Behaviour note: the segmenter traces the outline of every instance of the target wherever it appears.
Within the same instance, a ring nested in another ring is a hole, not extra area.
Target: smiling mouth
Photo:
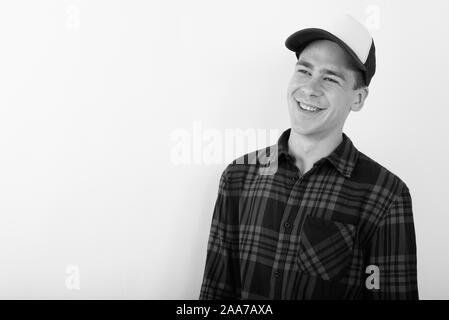
[[[317,107],[312,105],[306,104],[302,102],[298,101],[296,101],[297,103],[297,105],[300,110],[312,113],[317,113],[323,110],[325,109],[319,108]]]

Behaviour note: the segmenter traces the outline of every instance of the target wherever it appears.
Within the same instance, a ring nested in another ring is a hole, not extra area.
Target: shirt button
[[[275,271],[274,273],[274,277],[277,278],[281,277],[280,276],[280,272],[279,271]]]
[[[298,175],[296,175],[291,178],[294,182],[295,181],[299,178]]]
[[[285,222],[284,225],[284,226],[286,229],[290,228],[291,224],[289,222]]]

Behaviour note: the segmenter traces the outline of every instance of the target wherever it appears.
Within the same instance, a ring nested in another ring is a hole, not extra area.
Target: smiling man
[[[247,154],[228,165],[221,177],[212,221],[200,299],[418,299],[415,233],[410,193],[406,184],[397,176],[358,150],[342,129],[350,112],[361,110],[368,95],[368,88],[376,66],[374,41],[367,30],[351,16],[344,16],[318,28],[307,28],[292,34],[286,41],[286,47],[296,53],[297,60],[287,92],[287,97],[291,126],[280,137],[276,145]],[[269,172],[261,170],[268,167],[277,169]]]
[[[368,88],[363,82],[362,76],[353,64],[347,53],[335,42],[328,40],[317,40],[311,42],[302,52],[295,66],[295,70],[288,89],[288,100],[292,131],[289,138],[289,151],[296,159],[296,164],[302,173],[307,172],[318,159],[329,154],[342,140],[342,130],[350,111],[358,111],[362,108],[364,101],[368,94]]]

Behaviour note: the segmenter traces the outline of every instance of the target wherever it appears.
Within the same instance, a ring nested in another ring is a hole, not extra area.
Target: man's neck
[[[296,132],[291,128],[288,144],[289,154],[295,158],[295,164],[302,174],[310,170],[317,161],[324,157],[328,156],[342,141],[342,133],[341,131],[321,137],[312,135],[303,135]]]

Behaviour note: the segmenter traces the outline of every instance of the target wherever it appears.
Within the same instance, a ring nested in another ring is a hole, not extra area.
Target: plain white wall
[[[208,234],[221,172],[233,158],[256,148],[274,143],[278,135],[289,126],[285,94],[295,61],[294,55],[283,46],[286,37],[309,23],[322,12],[348,12],[368,26],[376,41],[378,67],[366,105],[361,112],[350,115],[345,130],[359,149],[401,177],[411,189],[417,235],[419,287],[421,299],[449,299],[448,198],[446,158],[449,154],[447,127],[449,113],[447,100],[449,5],[448,1],[278,1],[197,1],[32,0],[1,2],[0,7],[0,280],[0,298],[117,299],[198,299],[204,269]],[[239,130],[267,135],[243,149],[230,145],[232,135],[241,134]]]

